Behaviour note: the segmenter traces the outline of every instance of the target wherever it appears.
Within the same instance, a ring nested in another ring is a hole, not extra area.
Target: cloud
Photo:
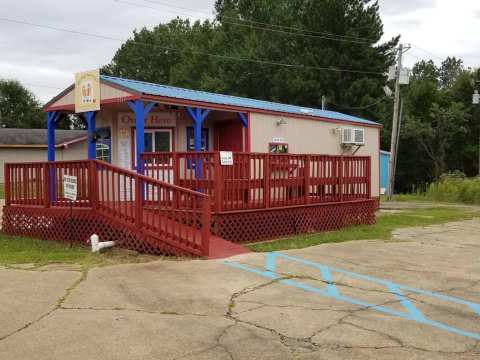
[[[43,101],[47,101],[60,91],[50,87],[65,87],[72,83],[74,72],[97,68],[110,62],[121,42],[102,39],[1,21],[0,19],[0,78],[14,78],[24,82]],[[214,0],[178,0],[174,2],[166,0],[88,0],[76,1],[54,0],[16,0],[2,2],[0,17],[7,17],[19,20],[125,39],[130,37],[133,30],[145,27],[150,28],[162,22],[166,22],[175,17],[206,18],[213,13]],[[380,0],[380,11],[384,22],[385,40],[401,33],[403,42],[409,42],[443,58],[449,55],[463,57],[467,66],[480,66],[480,45],[478,35],[471,29],[477,29],[480,16],[480,1],[463,1],[461,7],[457,2],[450,0]],[[412,49],[406,59],[412,63],[420,58],[429,58],[428,54],[417,49]],[[172,5],[164,7],[155,1]],[[124,2],[134,3],[143,7],[133,6]],[[193,13],[189,8],[202,10]],[[45,85],[49,87],[39,87],[31,85]]]
[[[379,0],[380,10],[383,14],[388,15],[399,15],[413,12],[424,9],[434,8],[436,1],[434,0]]]
[[[96,68],[109,63],[122,42],[97,38],[4,21],[0,21],[0,47],[2,55],[0,59],[0,78],[15,78],[29,84],[44,84],[56,87],[68,86],[73,80],[73,74],[78,71]],[[213,0],[204,0],[198,1],[190,0],[181,2],[184,6],[202,10],[202,14],[189,11],[167,7],[138,0],[127,0],[129,2],[158,9],[158,11],[113,0],[95,0],[69,1],[67,6],[64,0],[17,0],[15,1],[2,3],[2,12],[0,16],[27,22],[47,25],[59,28],[69,29],[123,39],[129,38],[133,30],[145,27],[151,28],[162,22],[166,22],[175,17],[189,15],[194,18],[207,18],[206,12],[213,12]],[[52,98],[52,89],[28,86],[44,102]]]

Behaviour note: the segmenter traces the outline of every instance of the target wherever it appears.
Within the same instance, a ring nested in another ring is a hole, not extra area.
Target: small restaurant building
[[[62,198],[61,177],[68,174],[78,177],[79,196],[73,205],[76,219],[82,230],[73,235],[79,243],[93,233],[100,233],[106,240],[113,239],[126,247],[145,252],[213,256],[222,248],[242,252],[233,243],[263,240],[291,234],[334,229],[350,224],[373,223],[379,195],[380,125],[372,121],[335,112],[179,88],[101,75],[97,71],[77,74],[75,83],[46,104],[48,128],[48,163],[5,164],[6,202],[4,213],[4,230],[13,233],[49,238],[68,238],[59,224],[65,220],[67,202]],[[70,162],[60,162],[55,159],[55,123],[61,113],[77,113],[86,121],[88,136],[86,158]]]

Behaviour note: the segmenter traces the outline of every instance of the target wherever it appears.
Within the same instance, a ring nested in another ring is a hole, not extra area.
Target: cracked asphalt
[[[332,272],[332,281],[326,283],[316,268],[278,258],[276,271],[281,277],[273,280],[226,265],[223,260],[168,261],[112,266],[83,271],[77,267],[54,265],[41,268],[0,268],[0,359],[10,360],[129,359],[437,359],[480,359],[480,341],[425,324],[377,311],[374,307],[360,306],[286,285],[282,280],[286,279],[319,288],[334,284],[340,294],[398,311],[406,311],[399,299],[382,285]],[[392,241],[362,241],[323,245],[283,253],[325,265],[463,299],[480,304],[480,219],[426,227],[397,230]],[[480,316],[464,305],[405,291],[404,296],[425,316],[450,326],[480,334]],[[229,260],[261,271],[265,270],[265,254],[245,254]]]

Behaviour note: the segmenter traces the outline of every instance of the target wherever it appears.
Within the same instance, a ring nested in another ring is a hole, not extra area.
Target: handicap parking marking
[[[419,289],[366,275],[361,274],[337,268],[277,252],[265,253],[265,261],[264,270],[253,268],[238,262],[228,261],[223,262],[228,266],[255,274],[273,280],[278,280],[279,283],[297,288],[314,294],[335,299],[339,301],[371,309],[408,320],[427,325],[453,333],[462,336],[475,339],[480,341],[480,333],[472,332],[445,324],[428,318],[405,296],[404,292],[408,292],[438,299],[448,302],[463,305],[469,308],[476,316],[480,316],[480,304],[463,299],[425,290]],[[405,312],[396,310],[380,305],[373,304],[365,301],[348,296],[342,295],[333,280],[332,273],[339,273],[351,278],[362,280],[376,284],[382,285],[392,294],[398,299],[400,304],[405,308]],[[290,279],[276,272],[277,268],[276,259],[281,259],[309,266],[319,270],[322,279],[327,285],[323,288],[319,288]]]

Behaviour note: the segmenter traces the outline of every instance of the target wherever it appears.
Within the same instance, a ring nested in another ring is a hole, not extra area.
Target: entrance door
[[[243,152],[243,127],[239,120],[234,120],[236,121],[220,122],[215,123],[215,150],[226,151]]]
[[[165,152],[169,153],[173,151],[172,138],[172,129],[144,129],[144,152]],[[167,154],[164,156],[158,156],[150,163],[145,164],[145,175],[164,182],[173,183],[173,165],[171,157]],[[135,133],[133,138],[136,139]],[[136,145],[135,147],[135,153],[136,151]]]

